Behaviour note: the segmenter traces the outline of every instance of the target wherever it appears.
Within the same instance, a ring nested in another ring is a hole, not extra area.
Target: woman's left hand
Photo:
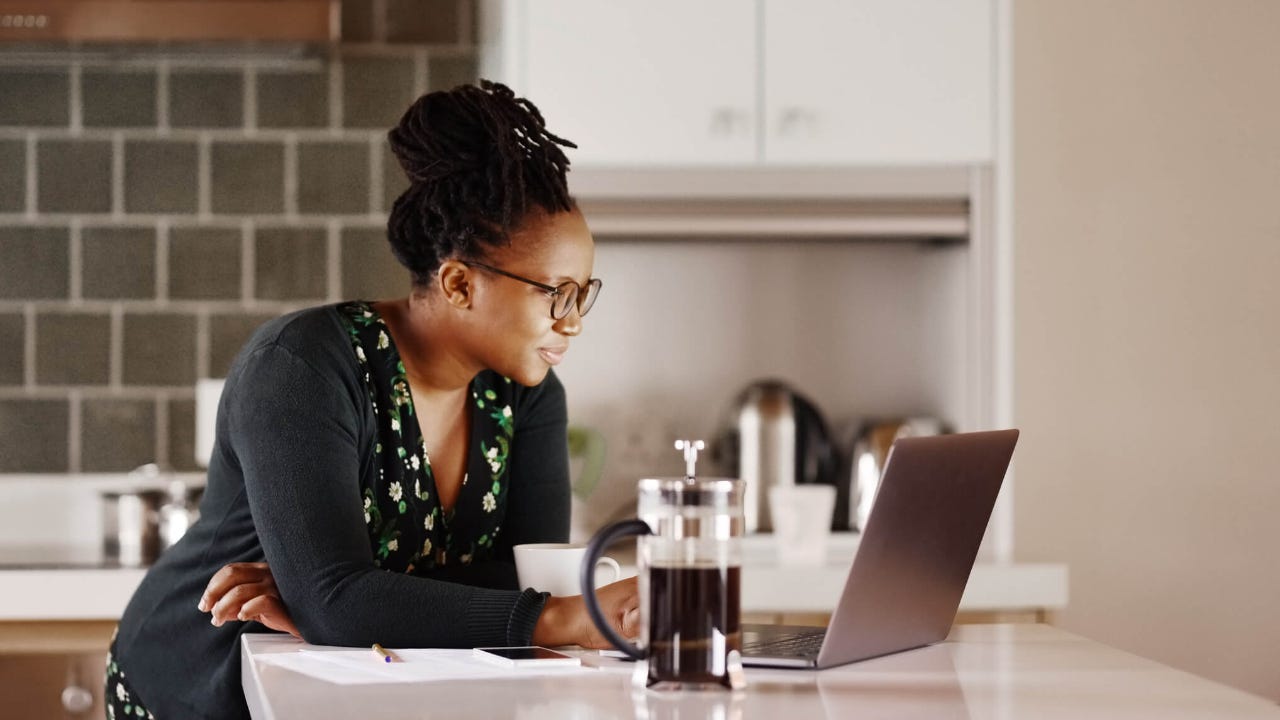
[[[272,629],[301,637],[279,594],[274,578],[267,563],[232,563],[221,568],[210,580],[198,605],[199,611],[212,613],[211,623],[215,626],[220,626],[228,621],[256,621]]]
[[[532,640],[534,644],[547,646],[578,645],[585,648],[600,649],[613,647],[612,643],[599,631],[587,611],[583,595],[562,597],[549,597],[534,629]],[[635,638],[639,631],[639,599],[637,577],[631,577],[597,589],[596,596],[603,615],[618,633],[627,638]]]

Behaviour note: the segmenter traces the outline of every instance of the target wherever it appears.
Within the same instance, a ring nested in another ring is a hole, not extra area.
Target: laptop
[[[837,606],[827,628],[743,624],[743,664],[752,666],[826,668],[933,644],[944,639],[950,631],[1019,434],[1018,429],[898,439],[890,449],[875,501]]]

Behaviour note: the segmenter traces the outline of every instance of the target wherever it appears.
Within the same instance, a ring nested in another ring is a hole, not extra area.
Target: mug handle
[[[613,575],[611,579],[604,583],[607,585],[619,581],[621,578],[621,569],[617,561],[609,557],[601,557],[596,560],[597,567],[602,564],[609,567]]]
[[[606,619],[599,606],[595,591],[595,573],[598,562],[603,559],[602,555],[605,549],[616,541],[624,537],[650,535],[653,531],[647,523],[638,519],[631,519],[615,523],[599,531],[589,542],[581,567],[581,587],[586,608],[590,617],[600,632],[619,650],[636,660],[644,660],[644,654],[641,650],[621,636]]]

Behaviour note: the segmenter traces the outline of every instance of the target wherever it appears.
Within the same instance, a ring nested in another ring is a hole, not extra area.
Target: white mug
[[[802,485],[779,485],[769,489],[770,512],[773,526],[773,536],[779,564],[784,565],[821,565],[826,562],[828,538],[836,493],[835,485],[806,484]]]
[[[532,588],[541,592],[548,592],[555,596],[570,596],[583,594],[580,583],[580,567],[586,552],[586,545],[567,543],[534,543],[517,545],[513,547],[519,584],[521,588]],[[601,584],[608,584],[621,579],[620,565],[612,558],[602,557],[597,561],[597,568],[601,563],[612,569],[613,577]]]

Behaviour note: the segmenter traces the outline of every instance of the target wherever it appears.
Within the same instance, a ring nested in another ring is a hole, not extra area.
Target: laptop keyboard
[[[744,654],[757,656],[804,657],[816,656],[821,648],[825,634],[822,630],[812,633],[804,633],[745,642],[743,648]]]

